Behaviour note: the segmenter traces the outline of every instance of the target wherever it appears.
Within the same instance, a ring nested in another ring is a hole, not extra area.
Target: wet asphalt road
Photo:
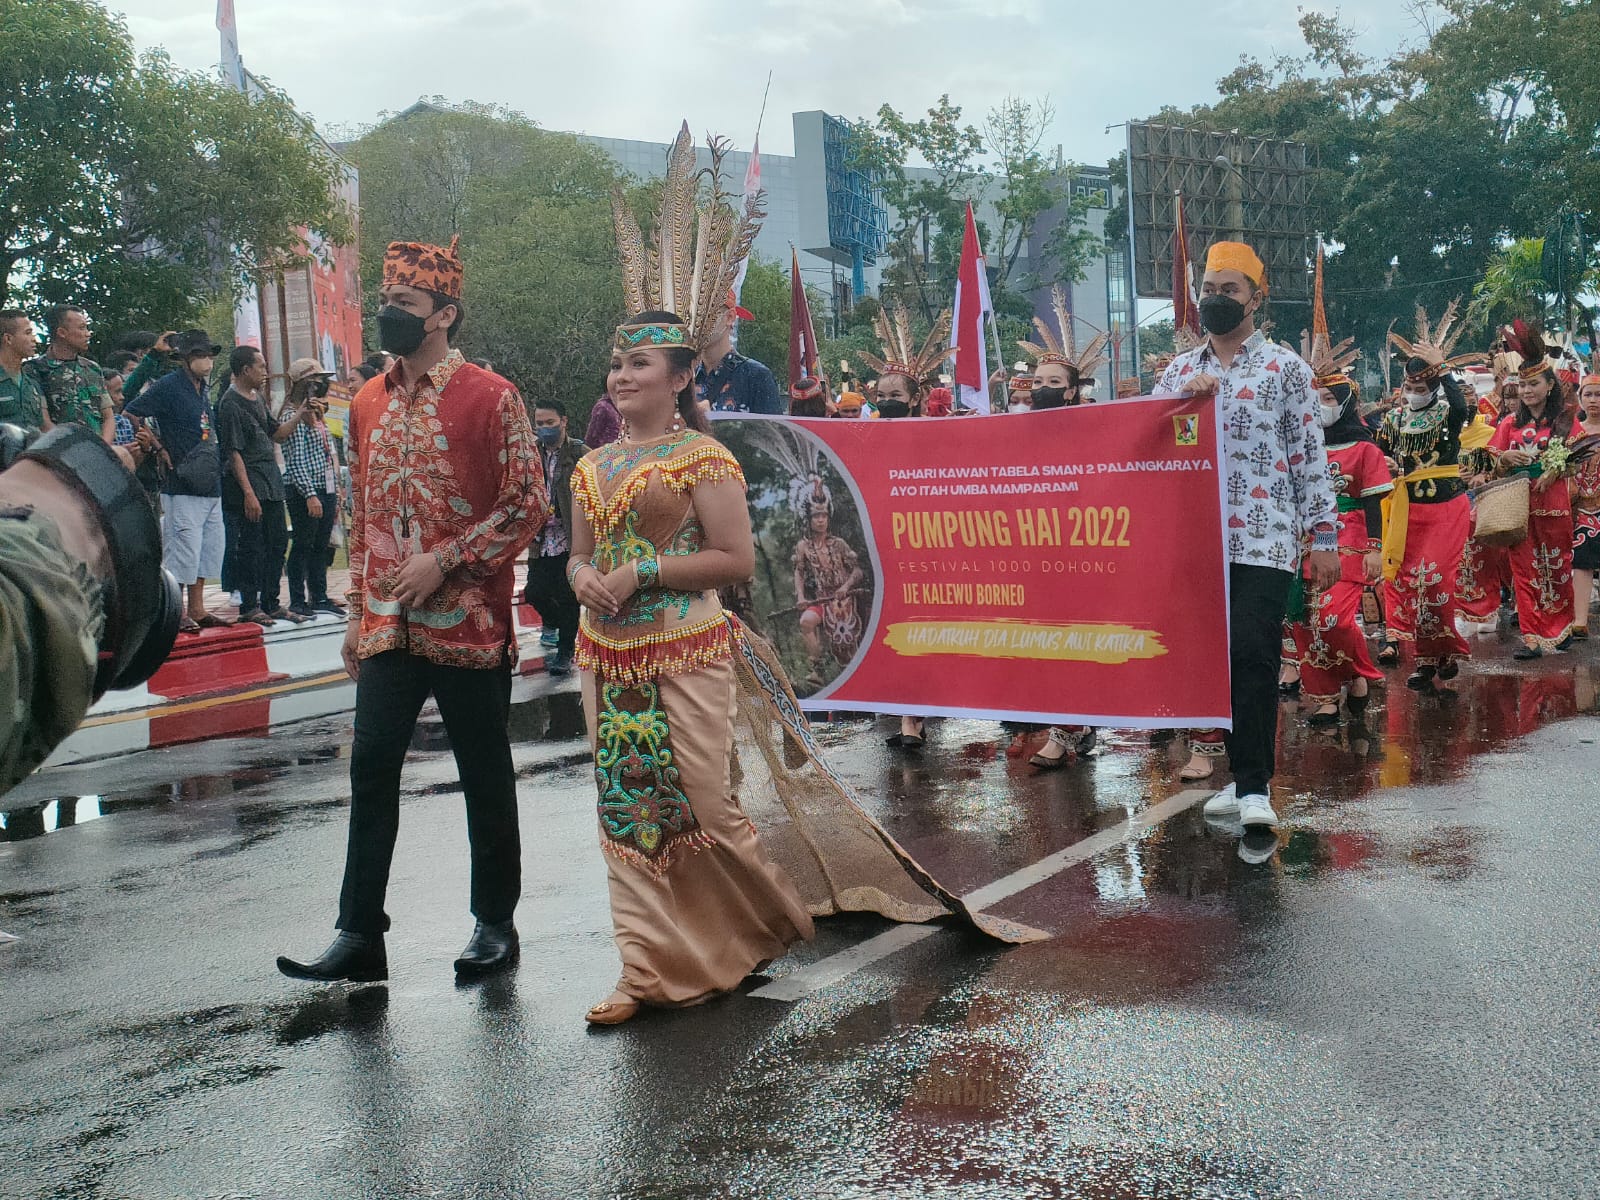
[[[1094,836],[1081,860],[994,908],[1058,935],[1008,950],[949,928],[790,1002],[741,995],[592,1034],[581,1019],[616,976],[575,693],[527,694],[514,710],[526,870],[520,970],[483,986],[456,988],[449,963],[467,939],[465,834],[453,763],[436,724],[418,731],[391,893],[390,984],[319,990],[277,976],[274,954],[318,952],[329,938],[345,833],[347,718],[290,725],[269,737],[158,751],[39,775],[11,796],[0,854],[0,927],[21,939],[0,947],[0,1194],[7,1198],[326,1197],[986,1197],[1593,1197],[1599,1188],[1595,805],[1600,802],[1596,650],[1514,665],[1502,644],[1484,642],[1449,700],[1381,690],[1364,728],[1324,736],[1286,719],[1277,798],[1286,823],[1271,861],[1253,866],[1185,800],[1152,828],[1122,836],[1127,820],[1175,797],[1178,748],[1124,732],[1093,762],[1043,777],[1005,755],[1006,737],[989,722],[936,723],[920,760],[891,759],[880,743],[891,722],[840,721],[823,736],[882,820],[944,882],[966,892]],[[817,942],[768,970],[780,984],[892,927],[873,917],[823,921]]]

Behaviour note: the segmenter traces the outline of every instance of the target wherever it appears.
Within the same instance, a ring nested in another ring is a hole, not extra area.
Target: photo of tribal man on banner
[[[1037,412],[1002,421],[947,418],[868,423],[728,414],[712,427],[746,473],[758,551],[752,616],[779,651],[805,709],[991,718],[1116,727],[1226,727],[1231,718],[1221,429],[1213,397],[1167,397]]]
[[[757,549],[757,567],[750,618],[778,651],[800,698],[818,693],[854,663],[861,650],[874,606],[876,579],[858,500],[822,440],[787,419],[771,418],[758,420],[718,419],[714,429],[745,469]]]

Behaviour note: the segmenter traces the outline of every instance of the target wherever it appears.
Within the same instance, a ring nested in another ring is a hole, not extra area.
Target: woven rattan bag
[[[1522,542],[1527,537],[1530,509],[1530,479],[1524,475],[1517,475],[1489,483],[1474,493],[1475,509],[1474,537],[1480,544],[1508,547]]]

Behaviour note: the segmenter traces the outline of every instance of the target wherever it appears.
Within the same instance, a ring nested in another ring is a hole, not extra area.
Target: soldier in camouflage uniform
[[[51,341],[47,351],[27,363],[44,396],[49,417],[54,424],[77,423],[92,429],[111,445],[115,436],[115,412],[101,369],[96,363],[84,356],[89,346],[90,329],[86,311],[75,306],[59,305],[48,310],[44,317]]]

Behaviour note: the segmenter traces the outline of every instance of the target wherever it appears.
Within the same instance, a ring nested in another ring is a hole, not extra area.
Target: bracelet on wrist
[[[638,585],[641,589],[657,586],[659,578],[659,559],[653,555],[635,560]]]
[[[591,560],[577,560],[569,564],[566,574],[569,586],[573,586],[578,573],[585,568],[597,569]]]

